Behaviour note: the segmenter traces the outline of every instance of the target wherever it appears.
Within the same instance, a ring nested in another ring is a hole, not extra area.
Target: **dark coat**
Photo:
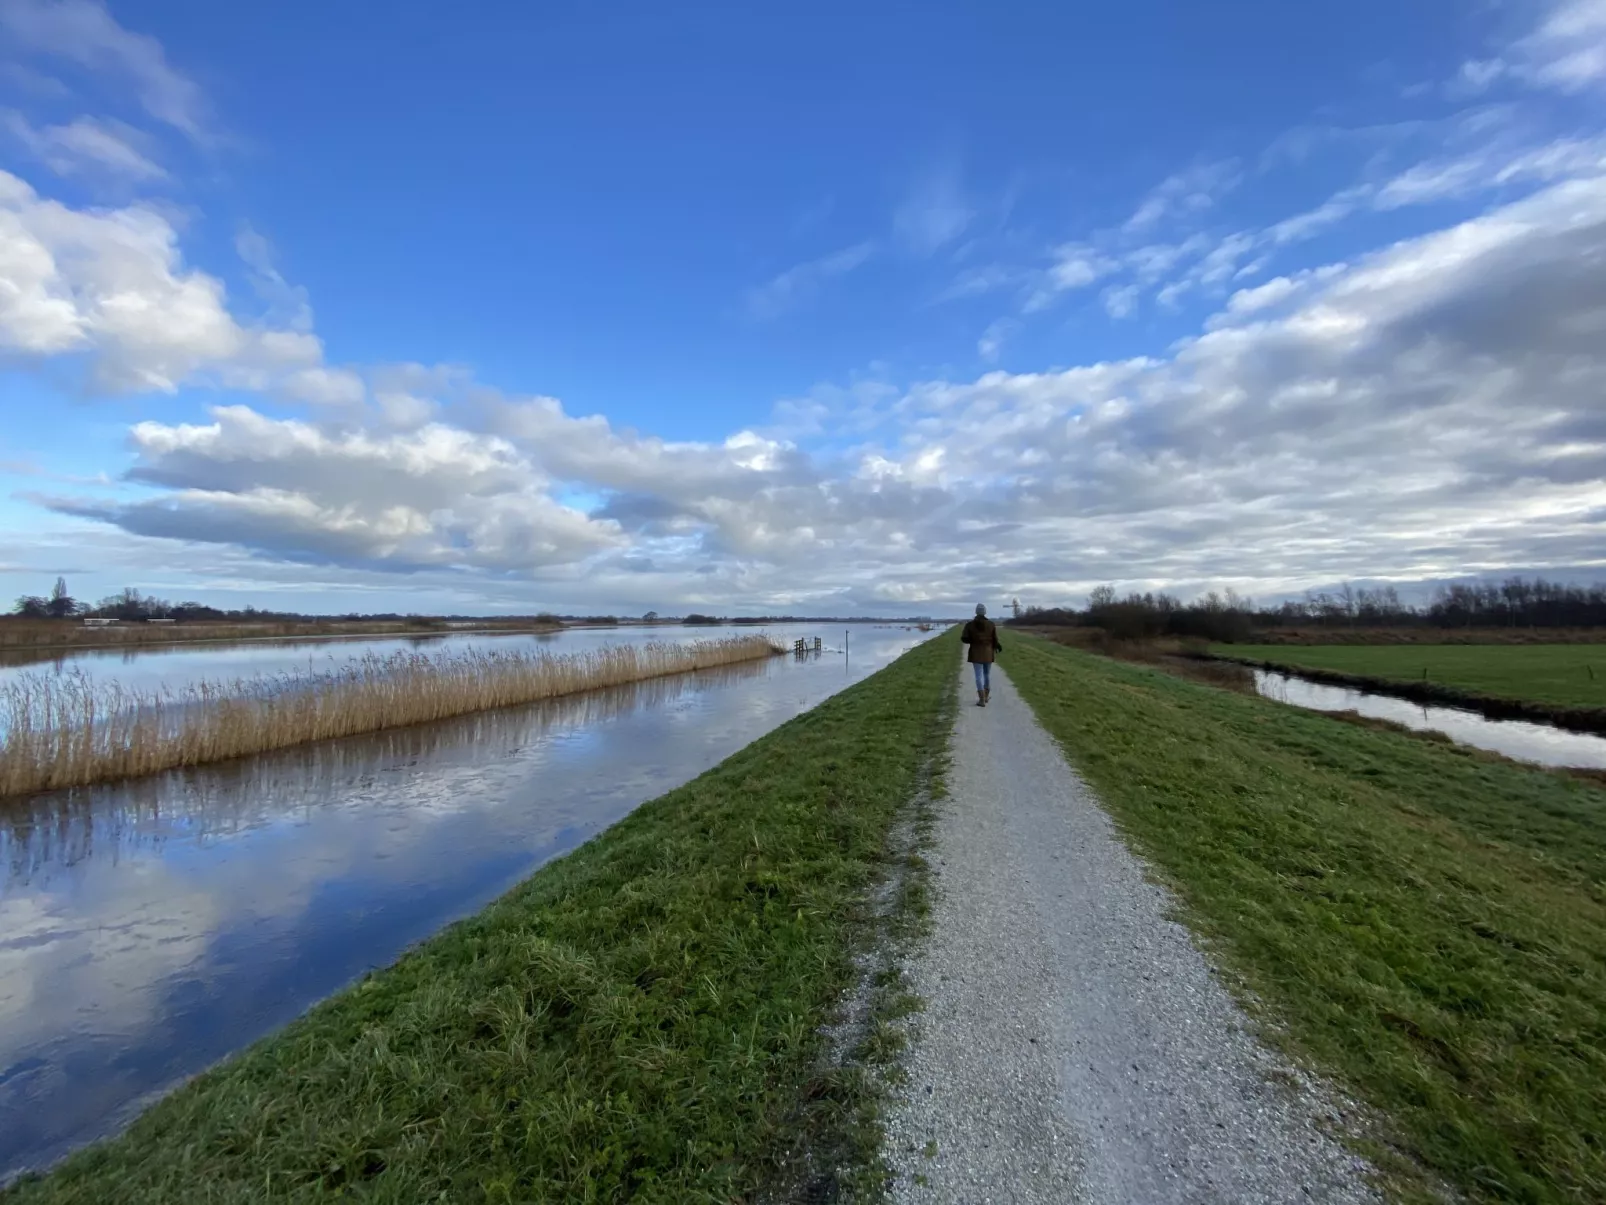
[[[978,616],[967,623],[961,633],[961,641],[969,646],[968,663],[992,663],[1002,648],[997,627],[991,620],[983,616]]]

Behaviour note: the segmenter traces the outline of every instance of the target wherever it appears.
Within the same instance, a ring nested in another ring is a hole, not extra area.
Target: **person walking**
[[[961,641],[969,646],[967,660],[973,667],[978,697],[977,706],[986,706],[990,696],[990,669],[1002,647],[999,639],[997,626],[987,618],[985,604],[978,604],[974,618],[967,623],[961,632]]]

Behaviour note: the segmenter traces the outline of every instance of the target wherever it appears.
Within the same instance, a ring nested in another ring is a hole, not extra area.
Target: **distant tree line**
[[[907,617],[852,616],[765,615],[724,617],[692,612],[676,620],[670,620],[687,626],[750,625],[770,625],[788,623],[897,623],[908,624],[942,622],[952,622],[934,620],[929,616]]]
[[[180,622],[286,623],[315,621],[334,622],[406,622],[414,624],[485,620],[486,616],[459,615],[425,616],[414,613],[373,613],[315,614],[257,608],[224,609],[193,601],[172,602],[130,587],[91,604],[72,598],[64,578],[58,578],[50,596],[25,595],[17,599],[11,613],[14,617],[32,619],[100,618],[132,622],[169,619]],[[678,622],[690,626],[749,625],[802,622],[866,623],[872,617],[764,616],[719,617],[693,612],[679,619],[650,610],[641,618],[647,622]],[[582,623],[597,625],[617,625],[631,620],[608,614],[562,616],[544,610],[532,616],[501,615],[489,618],[509,621],[530,619],[539,624]],[[928,622],[930,617],[888,619],[874,617],[876,622]]]
[[[1241,641],[1248,637],[1252,625],[1253,603],[1230,589],[1223,594],[1214,591],[1188,604],[1169,594],[1148,592],[1119,596],[1112,585],[1096,587],[1090,594],[1087,608],[1080,612],[1063,608],[1025,608],[1008,622],[1026,624],[1074,624],[1100,628],[1121,639],[1150,639],[1163,636],[1192,637],[1220,641]]]
[[[224,609],[193,601],[174,602],[128,587],[93,604],[73,599],[63,578],[58,577],[50,596],[27,595],[17,598],[11,614],[18,618],[43,619],[99,618],[133,622],[168,619],[184,622],[244,622],[248,623],[324,621],[367,622],[420,622],[426,619],[467,621],[484,617],[454,615],[429,617],[391,612],[317,615],[285,610],[265,609],[249,605],[242,608]],[[559,616],[544,612],[532,617],[538,622],[560,623]],[[618,622],[611,617],[592,617],[592,621]]]
[[[1426,606],[1406,605],[1394,587],[1353,588],[1347,584],[1334,591],[1308,593],[1304,598],[1262,608],[1231,590],[1213,591],[1187,604],[1167,593],[1130,593],[1123,597],[1107,584],[1091,591],[1086,609],[1027,607],[1013,622],[1040,625],[1074,625],[1098,627],[1120,638],[1193,637],[1226,642],[1249,641],[1255,630],[1281,627],[1576,628],[1606,626],[1606,583],[1582,586],[1512,576],[1499,583],[1454,583],[1438,588]]]
[[[17,600],[14,610],[16,614],[29,618],[69,618],[80,613],[81,604],[70,596],[64,577],[58,577],[50,597],[36,596],[23,596]]]
[[[154,619],[203,618],[226,618],[225,613],[198,603],[188,602],[174,604],[162,599],[145,595],[131,587],[92,604],[71,597],[64,578],[58,577],[50,596],[23,596],[17,599],[13,611],[15,616],[34,619],[63,619],[81,617],[116,619],[132,621]]]
[[[1404,605],[1393,586],[1373,589],[1342,587],[1336,591],[1310,594],[1303,600],[1283,602],[1276,610],[1256,615],[1256,622],[1264,626],[1417,626],[1442,628],[1511,627],[1542,628],[1592,627],[1606,625],[1606,583],[1576,585],[1512,576],[1500,582],[1453,583],[1437,588],[1426,607]]]

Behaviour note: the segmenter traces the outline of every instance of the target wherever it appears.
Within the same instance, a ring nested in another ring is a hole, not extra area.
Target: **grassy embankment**
[[[1255,678],[1250,669],[1229,659],[1203,655],[1207,646],[1199,640],[1170,637],[1122,638],[1095,627],[1060,625],[1011,625],[1010,630],[1041,637],[1053,643],[1115,659],[1160,668],[1170,673],[1224,688],[1255,693]]]
[[[868,894],[901,857],[888,836],[944,745],[952,708],[956,646],[947,638],[933,641],[755,743],[695,781],[652,802],[494,903],[153,1107],[121,1139],[76,1155],[51,1175],[0,1192],[4,1205],[297,1201],[352,1195],[372,1202],[606,1200],[732,1201],[796,1173],[800,1150],[824,1151],[823,1167],[864,1167],[877,1147],[870,1079],[864,1072],[827,1066],[820,1027],[857,975],[851,955],[873,932]],[[873,1026],[861,1055],[871,1056],[884,1030]]]
[[[1541,770],[1484,759],[1474,752],[1332,722],[1329,718],[1025,638],[1010,649],[1008,674],[1132,841],[1179,893],[1189,917],[1279,1043],[1331,1076],[1383,1118],[1377,1132],[1362,1140],[1404,1201],[1431,1200],[1438,1181],[1476,1201],[1556,1204],[1606,1199],[1606,791]]]
[[[113,780],[521,704],[683,672],[760,659],[783,651],[762,636],[675,643],[620,644],[573,653],[475,649],[432,656],[407,652],[359,657],[327,672],[300,671],[224,682],[200,681],[174,689],[140,690],[78,674],[24,674],[0,686],[0,797]]]

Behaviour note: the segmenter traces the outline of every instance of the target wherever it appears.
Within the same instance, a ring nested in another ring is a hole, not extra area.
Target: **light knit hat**
[[[978,617],[985,616],[986,612],[985,604],[978,603],[976,607],[976,614]]]

